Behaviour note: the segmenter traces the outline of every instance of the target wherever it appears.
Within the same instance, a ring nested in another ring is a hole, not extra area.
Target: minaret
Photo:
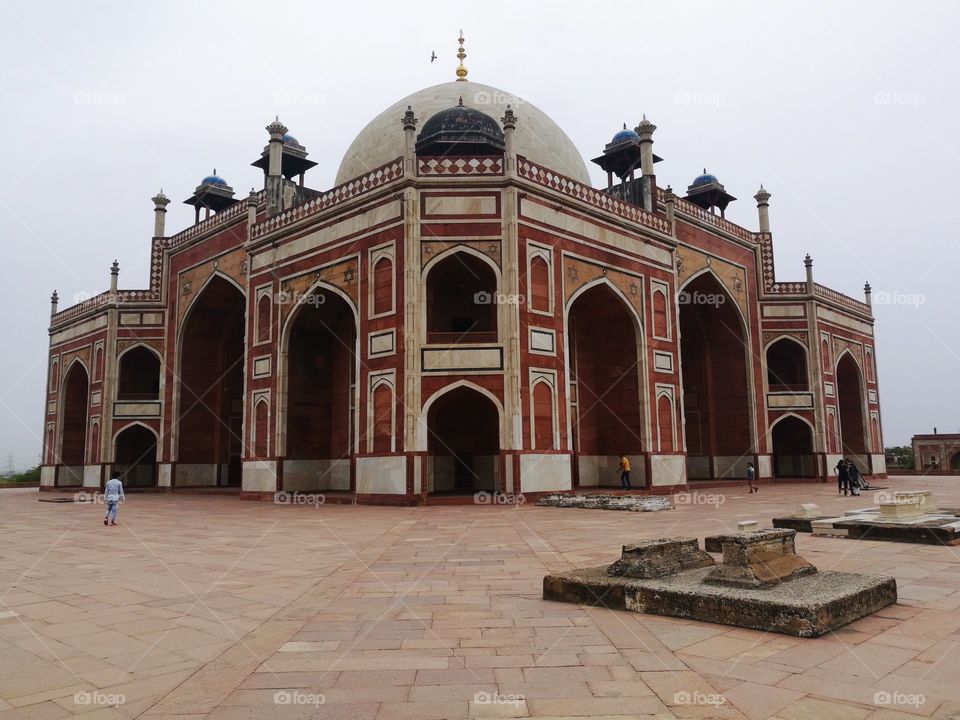
[[[59,299],[58,294],[55,289],[52,294],[50,299],[51,305],[51,317],[57,314],[58,307],[58,303]]]
[[[159,193],[151,199],[155,206],[155,211],[154,238],[161,238],[165,236],[165,221],[166,207],[170,202],[161,189]]]
[[[664,202],[667,219],[671,226],[671,231],[673,231],[675,222],[675,209],[676,195],[669,184],[664,193]]]
[[[258,201],[257,193],[255,189],[252,187],[246,201],[247,217],[248,226],[252,226],[256,221]]]
[[[111,293],[116,294],[118,289],[118,285],[119,265],[115,258],[111,266]]]
[[[813,266],[813,260],[809,254],[805,255],[804,263],[806,274],[806,284],[807,292],[811,295],[814,291]]]
[[[869,282],[865,282],[864,289],[865,301],[868,306],[872,309],[872,290],[871,286]]]
[[[653,210],[655,203],[656,184],[654,166],[653,140],[652,136],[657,127],[648,120],[644,114],[640,123],[635,129],[640,139],[640,150],[641,172],[645,183],[644,202],[645,209],[649,212]]]
[[[289,129],[281,123],[277,116],[274,121],[265,128],[269,134],[269,155],[267,176],[265,184],[267,212],[267,217],[271,217],[282,211],[283,207],[282,186],[282,163],[283,137]]]
[[[412,106],[408,106],[401,120],[405,138],[404,155],[405,173],[413,174],[415,171],[415,147],[416,139],[415,134],[418,121],[413,111]]]
[[[458,40],[459,44],[459,47],[457,55],[459,63],[456,69],[457,81],[467,81],[468,69],[464,66],[463,61],[466,57],[466,54],[464,50],[464,42],[465,40],[461,28]]]
[[[770,233],[769,210],[769,199],[771,195],[761,184],[760,188],[754,197],[757,202],[759,221],[759,231],[762,233]]]
[[[517,118],[509,103],[501,119],[504,131],[505,145],[504,155],[505,159],[505,165],[504,170],[507,175],[511,174],[515,167],[515,159],[513,145],[513,134],[516,127]]]

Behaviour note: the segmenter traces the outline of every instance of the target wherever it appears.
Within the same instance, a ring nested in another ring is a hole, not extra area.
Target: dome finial
[[[456,69],[457,81],[466,81],[468,72],[467,68],[464,66],[463,61],[466,57],[466,54],[464,50],[464,43],[465,39],[461,28],[458,40],[459,44],[459,47],[457,55],[459,63]]]

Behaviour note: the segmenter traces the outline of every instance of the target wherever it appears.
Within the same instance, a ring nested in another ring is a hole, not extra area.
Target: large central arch
[[[61,486],[77,486],[83,483],[83,469],[86,459],[86,446],[89,393],[89,377],[86,367],[77,359],[69,367],[63,381],[62,392],[61,417],[62,426],[59,459],[60,468],[57,477],[57,484]]]
[[[838,403],[840,426],[841,452],[844,456],[856,461],[862,470],[869,467],[866,423],[863,402],[863,391],[862,374],[856,360],[850,352],[844,352],[838,360],[836,370],[836,391]]]
[[[356,375],[359,365],[357,345],[357,319],[353,307],[345,296],[326,286],[318,286],[302,297],[286,324],[282,340],[284,372],[283,455],[283,486],[285,490],[304,491],[350,491],[355,485],[352,458],[356,450]]]
[[[200,291],[188,310],[181,330],[179,360],[178,423],[177,427],[178,449],[175,482],[177,486],[240,486],[241,480],[244,356],[245,296],[238,286],[224,276],[215,273]]]
[[[687,474],[689,479],[744,478],[747,463],[753,460],[754,448],[751,418],[748,347],[745,323],[733,299],[712,272],[707,271],[692,278],[681,290],[679,297],[679,320],[681,339],[681,364],[683,384],[685,434],[687,449]]]
[[[621,453],[634,458],[649,450],[649,436],[643,335],[637,314],[620,292],[607,280],[599,280],[582,288],[572,298],[567,308],[569,403],[569,417],[577,483],[582,486],[619,486],[618,464]],[[644,485],[644,463],[635,461],[631,482],[638,487]]]

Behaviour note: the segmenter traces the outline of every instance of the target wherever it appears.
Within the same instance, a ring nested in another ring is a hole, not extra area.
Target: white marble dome
[[[589,186],[591,181],[582,157],[570,139],[556,123],[540,110],[525,100],[493,87],[470,81],[452,81],[420,90],[400,100],[375,117],[357,136],[348,149],[340,165],[336,180],[338,185],[401,156],[404,151],[404,133],[401,120],[407,106],[411,106],[418,120],[418,130],[431,115],[457,105],[461,96],[464,105],[477,109],[496,119],[498,126],[506,106],[510,104],[517,117],[517,125],[514,134],[514,148],[516,153],[559,173],[570,177]]]

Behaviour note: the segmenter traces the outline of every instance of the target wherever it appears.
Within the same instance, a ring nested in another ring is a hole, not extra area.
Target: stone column
[[[111,283],[110,285],[111,293],[114,297],[113,299],[115,302],[115,298],[118,288],[118,282],[119,266],[117,260],[115,259],[111,267]]]
[[[675,235],[675,206],[676,196],[671,186],[668,185],[665,191],[664,196],[667,220],[670,224],[671,235]]]
[[[865,303],[872,309],[872,289],[870,283],[866,282],[864,286]]]
[[[762,233],[770,233],[769,210],[769,200],[771,195],[761,184],[760,188],[754,197],[757,203],[759,220],[759,231]]]
[[[644,116],[640,123],[635,129],[640,138],[641,171],[644,181],[644,206],[647,211],[652,212],[656,205],[656,184],[654,168],[653,140],[652,136],[657,127]]]
[[[814,291],[813,266],[813,261],[810,255],[806,254],[804,262],[806,277],[806,289],[808,294],[812,295]]]
[[[161,189],[159,193],[151,199],[155,206],[154,230],[153,237],[160,238],[165,236],[165,223],[166,207],[170,202]]]
[[[55,289],[52,294],[50,299],[51,305],[51,318],[57,314],[58,308],[58,303],[59,299],[58,294]]]
[[[267,216],[271,217],[281,212],[283,208],[282,185],[282,161],[283,137],[287,132],[287,128],[277,119],[265,128],[269,134],[269,146],[268,171],[266,181]]]

